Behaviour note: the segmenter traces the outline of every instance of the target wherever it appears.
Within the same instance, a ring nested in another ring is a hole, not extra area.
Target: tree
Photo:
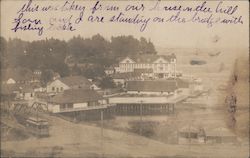
[[[147,46],[148,48],[147,44],[148,46],[147,40],[143,37],[141,37],[140,40],[140,50],[143,52],[141,53],[145,53],[147,50]]]
[[[153,44],[150,40],[148,41],[143,37],[141,37],[140,40],[140,51],[141,49],[142,53],[149,54],[156,54],[157,53]]]
[[[115,86],[115,84],[112,78],[110,77],[105,77],[103,78],[102,79],[100,85],[100,87],[105,89],[106,88],[114,88]]]
[[[98,65],[96,64],[94,65],[90,65],[84,68],[83,69],[82,71],[83,75],[87,77],[88,78],[93,78],[91,79],[99,78],[105,75],[104,68],[102,65]]]
[[[1,42],[0,53],[1,61],[5,61],[4,65],[10,67],[23,67],[27,68],[31,70],[39,69],[43,72],[47,70],[53,70],[53,72],[59,73],[62,77],[71,74],[83,74],[91,78],[103,77],[105,75],[104,71],[104,67],[108,67],[118,62],[119,59],[129,55],[136,55],[140,53],[155,54],[156,52],[154,46],[152,42],[148,41],[143,37],[139,40],[130,35],[131,36],[123,36],[111,37],[111,41],[107,40],[98,33],[90,38],[84,38],[80,36],[74,37],[67,42],[63,40],[56,39],[52,38],[43,40],[39,40],[31,42],[24,41],[20,39],[10,39],[7,41],[1,37],[0,42]],[[70,71],[68,64],[66,60],[70,55],[71,59],[70,63],[76,64],[89,65],[82,70],[75,65]]]
[[[26,54],[27,47],[29,44],[29,42],[24,41],[20,39],[14,38],[16,39],[9,39],[8,43],[7,44],[6,56],[8,63],[8,67],[18,67],[21,65],[23,61],[22,60],[23,58]]]
[[[76,62],[72,68],[71,72],[72,73],[70,74],[74,76],[82,74],[81,73],[81,69],[77,66]]]
[[[151,54],[157,54],[157,53],[153,44],[150,40],[148,43],[147,51],[144,53]]]
[[[7,58],[6,59],[7,54],[7,41],[4,39],[6,38],[0,37],[0,55],[1,67],[5,67],[7,65],[7,61],[6,60]]]
[[[136,39],[132,36],[120,36],[116,37],[111,37],[111,48],[113,52],[115,57],[124,57],[128,55],[135,54],[137,54],[140,50],[139,44],[139,40]]]
[[[53,70],[49,69],[45,70],[44,70],[41,75],[41,81],[43,85],[45,85],[49,82],[52,81],[54,74]]]

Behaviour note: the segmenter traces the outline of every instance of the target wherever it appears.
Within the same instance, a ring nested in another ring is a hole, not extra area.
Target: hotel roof
[[[137,72],[127,72],[123,73],[116,73],[110,76],[114,79],[127,79],[136,78],[141,76],[141,73]]]
[[[176,59],[175,53],[174,55],[173,53],[169,55],[163,55],[147,54],[142,54],[131,56],[128,57],[134,61],[134,62],[139,63],[152,63],[157,60],[157,59],[162,58],[167,61],[170,62],[172,58],[173,59]]]
[[[94,90],[84,89],[72,89],[68,90],[65,90],[64,92],[57,95],[52,98],[51,98],[49,102],[54,103],[62,104],[65,103],[82,103],[90,101],[96,101],[102,99],[103,97],[95,91]]]
[[[127,81],[127,90],[130,91],[138,91],[155,92],[172,92],[176,90],[177,89],[177,85],[176,81],[172,80],[157,80],[159,81],[151,80],[147,81]]]
[[[173,96],[154,96],[150,97],[140,96],[132,96],[134,97],[124,96],[122,96],[124,95],[116,97],[116,96],[109,98],[109,103],[118,104],[150,104],[154,105],[161,104],[174,104],[182,101],[186,99],[188,96],[183,95]]]

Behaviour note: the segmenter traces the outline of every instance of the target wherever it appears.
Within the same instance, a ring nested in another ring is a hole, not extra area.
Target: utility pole
[[[36,103],[36,120],[38,124],[39,124],[38,117],[38,105]],[[40,134],[39,125],[37,127],[38,137]]]
[[[101,110],[101,136],[103,139],[103,110]]]
[[[140,103],[140,135],[142,135],[142,100]]]
[[[101,145],[102,157],[104,157],[104,153],[103,144],[104,139],[103,138],[103,110],[101,110]]]

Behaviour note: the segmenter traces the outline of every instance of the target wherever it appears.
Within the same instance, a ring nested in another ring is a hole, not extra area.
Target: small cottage
[[[216,127],[218,128],[208,129],[206,131],[206,141],[208,144],[219,143],[235,143],[237,140],[237,138],[235,134],[227,128],[223,127]]]
[[[94,84],[91,82],[86,78],[82,76],[71,76],[67,77],[59,78],[47,84],[46,91],[48,93],[51,95],[55,95],[55,94],[63,92],[64,90],[73,89],[98,89],[98,87]]]
[[[185,126],[179,129],[178,136],[178,140],[179,144],[196,144],[205,143],[205,132],[203,128],[199,128],[191,125],[186,125],[188,126]]]

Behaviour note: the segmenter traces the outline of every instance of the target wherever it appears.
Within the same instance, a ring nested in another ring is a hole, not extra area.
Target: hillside
[[[101,139],[101,130],[100,128],[83,124],[76,124],[63,120],[59,118],[50,116],[49,119],[52,126],[50,132],[51,137],[40,139],[32,138],[22,141],[16,141],[2,142],[2,156],[22,156],[26,157],[29,156],[54,156],[59,157],[61,156],[96,157],[157,157],[163,156],[178,157],[177,156],[185,158],[193,156],[209,156],[214,158],[218,157],[223,158],[227,158],[229,154],[232,157],[243,158],[247,156],[247,146],[233,146],[227,145],[205,146],[199,146],[169,145],[143,137],[128,133],[105,129],[103,134],[105,139]]]

